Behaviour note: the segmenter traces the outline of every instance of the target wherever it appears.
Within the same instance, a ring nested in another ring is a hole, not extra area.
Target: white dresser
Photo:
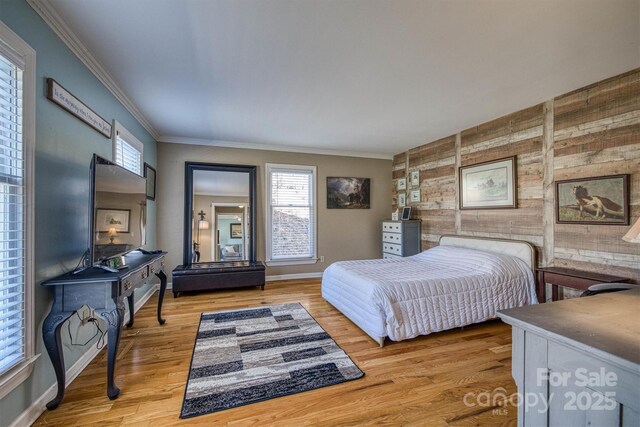
[[[382,222],[382,255],[383,259],[388,259],[404,257],[417,254],[421,251],[421,220],[412,220],[396,221],[388,220]]]
[[[512,325],[512,370],[523,404],[518,406],[518,426],[593,426],[610,426],[635,427],[640,426],[640,324],[638,314],[640,303],[640,289],[572,299],[500,311],[497,315],[505,322]]]

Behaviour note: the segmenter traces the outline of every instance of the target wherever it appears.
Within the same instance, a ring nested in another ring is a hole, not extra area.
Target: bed
[[[382,346],[386,337],[394,341],[406,340],[414,337],[485,321],[494,318],[499,310],[537,303],[536,291],[533,270],[535,263],[535,249],[531,244],[521,241],[455,236],[442,236],[438,246],[413,256],[395,259],[360,260],[336,262],[325,270],[322,280],[322,297],[346,316]]]

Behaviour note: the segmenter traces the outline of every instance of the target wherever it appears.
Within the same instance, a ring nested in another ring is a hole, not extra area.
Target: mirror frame
[[[250,210],[249,233],[251,237],[249,244],[249,262],[256,262],[256,211],[256,180],[257,166],[236,165],[195,162],[185,162],[185,190],[184,213],[184,231],[183,254],[183,265],[191,265],[193,242],[192,224],[193,206],[193,177],[195,171],[241,172],[249,174],[249,198]]]

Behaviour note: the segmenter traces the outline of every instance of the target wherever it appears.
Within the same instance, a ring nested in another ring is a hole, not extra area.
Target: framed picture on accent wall
[[[401,178],[397,180],[397,190],[405,190],[407,187],[407,183],[406,178]]]
[[[596,177],[556,181],[556,223],[579,224],[616,225],[629,225],[630,221],[629,204],[629,174]]]
[[[417,171],[411,171],[411,183],[412,187],[416,187],[419,186],[420,182],[420,171],[415,170]]]
[[[420,190],[412,190],[410,193],[410,199],[411,203],[418,203],[421,201]]]
[[[406,194],[404,193],[399,193],[397,199],[398,208],[399,207],[404,207],[406,204]]]
[[[517,208],[517,189],[516,156],[504,158],[459,168],[459,187],[460,209],[492,209]]]

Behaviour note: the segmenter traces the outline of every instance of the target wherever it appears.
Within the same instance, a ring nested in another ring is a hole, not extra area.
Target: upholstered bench
[[[264,291],[265,281],[265,267],[262,262],[236,261],[234,262],[219,262],[201,263],[186,265],[180,265],[173,270],[172,275],[172,289],[175,298],[179,293],[183,292],[260,286]]]

